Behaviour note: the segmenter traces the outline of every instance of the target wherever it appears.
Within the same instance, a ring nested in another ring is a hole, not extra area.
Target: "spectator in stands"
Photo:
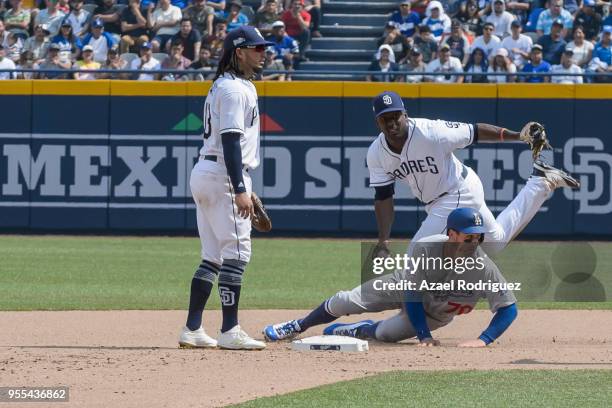
[[[451,28],[451,35],[447,37],[443,40],[442,44],[447,44],[450,48],[451,56],[458,58],[464,66],[469,57],[469,42],[467,38],[464,34],[461,25],[461,23],[456,19],[452,21]]]
[[[212,58],[218,60],[219,60],[222,54],[223,42],[227,34],[227,23],[222,20],[215,23],[215,32],[213,36],[209,38],[208,42],[211,50]]]
[[[72,9],[67,18],[72,26],[73,31],[75,35],[81,38],[87,34],[89,30],[91,15],[87,10],[83,9],[84,0],[73,0],[71,3]]]
[[[193,80],[202,81],[209,79],[213,79],[215,74],[218,63],[210,57],[212,56],[209,46],[204,45],[200,48],[199,55],[199,59],[190,65],[190,69],[198,71],[198,73],[191,76]],[[281,63],[281,69],[284,69]]]
[[[24,51],[31,52],[33,61],[36,63],[41,63],[45,58],[47,54],[50,43],[48,36],[50,33],[48,29],[46,24],[37,25],[34,31],[34,35],[28,38],[25,42],[24,47]]]
[[[175,39],[171,41],[169,57],[162,62],[161,68],[167,70],[188,70],[192,61],[184,57],[184,49],[182,41],[178,39]],[[165,74],[164,75],[161,80],[172,81],[176,81],[189,80],[189,76],[175,73]]]
[[[574,26],[581,25],[585,36],[588,41],[594,41],[599,34],[602,24],[602,16],[594,11],[596,3],[595,0],[583,0],[582,8],[578,13],[574,21]]]
[[[58,4],[59,10],[61,10],[66,16],[68,15],[70,11],[70,7],[69,0],[58,0]]]
[[[609,13],[609,11],[610,6],[608,6],[608,16],[604,18],[603,22],[602,23],[602,27],[608,26],[612,26],[612,13]]]
[[[5,13],[3,18],[5,27],[6,30],[17,35],[21,40],[25,41],[29,37],[29,32],[28,32],[31,19],[30,11],[23,7],[23,0],[10,0],[11,8]]]
[[[273,34],[269,41],[274,43],[274,47],[276,54],[276,59],[281,59],[286,69],[288,70],[293,68],[295,64],[295,60],[299,58],[300,50],[298,43],[293,38],[286,34],[285,25],[282,21],[278,21],[272,24]]]
[[[16,69],[15,63],[11,60],[5,56],[5,49],[4,45],[0,43],[0,69],[12,69],[12,70]],[[4,80],[13,79],[17,76],[15,72],[0,72],[0,80]]]
[[[147,33],[147,20],[141,9],[141,0],[129,0],[129,5],[121,12],[121,26],[122,36],[120,42],[120,52],[123,53],[133,52],[138,48],[140,44],[149,40]]]
[[[304,0],[304,9],[310,14],[311,18],[310,26],[309,27],[311,35],[311,38],[318,38],[322,37],[322,36],[319,30],[320,29],[321,13],[321,0]]]
[[[16,65],[16,69],[20,70],[23,69],[33,69],[34,62],[32,58],[32,53],[29,51],[22,51],[19,61]],[[16,79],[26,79],[26,80],[35,78],[32,72],[21,72],[16,74]]]
[[[45,70],[65,70],[70,69],[72,65],[70,61],[61,61],[59,54],[60,50],[60,45],[55,43],[51,43],[48,50],[47,57],[42,63],[33,65],[35,69],[41,70],[41,72],[36,75],[36,78],[43,79],[66,79],[67,75],[66,74],[50,72],[45,72]]]
[[[262,34],[266,37],[270,36],[272,33],[272,24],[279,19],[278,7],[278,3],[274,0],[266,0],[265,5],[263,9],[257,12],[254,18],[253,25],[259,29]]]
[[[593,58],[589,65],[588,71],[600,73],[612,73],[612,57],[611,44],[612,26],[604,26],[600,42],[596,44],[593,53]],[[598,76],[594,78],[594,82],[603,83],[608,83],[612,82],[612,76]]]
[[[84,46],[89,44],[93,50],[93,60],[101,64],[106,63],[108,51],[109,50],[116,45],[114,37],[104,31],[104,23],[99,19],[95,19],[91,25],[91,32],[84,37],[82,42]]]
[[[530,61],[523,66],[522,72],[531,73],[545,73],[550,72],[551,68],[550,64],[543,60],[542,53],[542,46],[536,43],[532,48],[530,55]],[[535,83],[550,82],[550,76],[524,76],[520,78],[522,82]]]
[[[473,51],[477,48],[481,48],[484,52],[487,59],[491,59],[495,54],[496,50],[501,46],[501,41],[498,37],[493,34],[494,30],[494,25],[488,22],[484,24],[483,31],[483,35],[476,38],[472,44],[471,50]]]
[[[309,13],[304,10],[303,4],[303,0],[292,0],[291,4],[291,8],[283,13],[281,19],[284,23],[286,28],[285,29],[288,35],[293,38],[299,43],[300,52],[299,59],[304,59],[305,52],[310,42],[310,32],[309,28],[311,17]]]
[[[386,25],[385,30],[382,36],[378,41],[378,46],[385,44],[390,45],[395,55],[397,60],[400,61],[407,57],[407,53],[411,47],[411,42],[408,38],[404,36],[392,21],[388,21]]]
[[[225,0],[207,0],[207,5],[211,7],[215,12],[224,11],[226,7],[226,3]]]
[[[590,61],[592,57],[592,53],[594,48],[594,44],[589,41],[585,41],[585,35],[583,30],[581,26],[576,26],[575,24],[573,31],[573,40],[568,44],[566,48],[571,48],[573,51],[573,59],[576,64],[577,65],[582,68],[586,67]]]
[[[432,35],[438,43],[442,40],[443,35],[450,34],[451,28],[451,19],[445,14],[441,2],[434,0],[429,2],[426,12],[427,17],[423,21],[422,25],[426,25],[430,27]]]
[[[264,71],[281,71],[285,70],[285,68],[279,59],[276,59],[276,52],[274,47],[268,47],[266,50],[264,66]],[[285,81],[287,78],[286,74],[278,73],[269,73],[261,76],[261,80],[269,81],[273,80],[278,81]]]
[[[383,43],[379,48],[374,61],[373,60],[367,71],[374,72],[393,73],[399,71],[399,68],[395,61],[395,57],[393,51],[389,45]],[[391,74],[389,75],[367,75],[366,80],[370,82],[393,82],[398,81],[401,77]]]
[[[60,51],[59,55],[62,62],[68,62],[72,67],[72,63],[79,56],[82,45],[81,40],[77,37],[76,37],[72,31],[72,26],[66,18],[61,24],[60,33],[52,38],[52,42],[60,45]]]
[[[96,74],[91,71],[96,71],[100,69],[101,64],[93,60],[94,51],[92,45],[87,45],[83,47],[82,54],[82,59],[77,61],[74,65],[74,68],[84,72],[77,72],[73,75],[75,80],[96,80]]]
[[[192,22],[187,18],[183,18],[181,21],[180,31],[171,38],[171,43],[178,41],[183,45],[183,56],[193,62],[199,54],[199,49],[200,51],[202,41],[200,33],[196,30],[192,28]]]
[[[23,48],[23,43],[22,39],[18,37],[15,33],[9,32],[7,39],[7,42],[5,48],[5,57],[13,61],[14,63],[18,62]]]
[[[420,22],[420,18],[418,14],[412,11],[411,10],[411,4],[410,0],[403,0],[400,4],[399,9],[392,14],[389,21],[393,23],[396,28],[406,37],[413,37]]]
[[[536,28],[536,31],[539,37],[550,34],[553,22],[561,20],[563,28],[561,35],[564,38],[567,34],[567,30],[572,29],[573,23],[573,17],[567,10],[563,9],[563,0],[549,0],[550,7],[539,15]]]
[[[424,76],[421,74],[417,74],[420,73],[425,72],[427,67],[423,61],[422,55],[420,51],[417,47],[413,47],[409,54],[409,59],[405,67],[400,67],[400,70],[410,71],[412,73],[405,76],[404,81],[410,83],[419,83],[424,81]]]
[[[466,32],[466,34],[472,38],[482,35],[483,31],[483,21],[479,14],[478,4],[476,0],[469,0],[462,5],[459,13],[456,18],[464,25],[464,29]]]
[[[107,59],[103,67],[104,70],[125,70],[129,69],[128,65],[126,61],[120,58],[119,53],[119,49],[116,45],[108,51]],[[130,79],[130,73],[106,73],[104,74],[100,74],[99,78],[112,79],[121,79],[125,80]]]
[[[563,21],[559,19],[554,21],[549,35],[544,35],[538,39],[537,43],[542,46],[543,54],[543,59],[552,65],[555,64],[560,64],[562,54],[566,46],[566,42],[562,37],[561,31],[563,30]]]
[[[0,18],[0,44],[5,45],[6,45],[8,38],[9,32],[5,30],[5,26],[3,21]]]
[[[414,44],[420,51],[422,55],[423,62],[427,64],[436,58],[438,49],[437,43],[431,34],[430,27],[426,25],[422,25],[418,27],[419,32],[414,40]]]
[[[520,22],[518,20],[514,20],[511,24],[511,35],[503,39],[500,46],[508,51],[508,56],[512,61],[516,67],[521,68],[526,62],[529,56],[533,43],[530,37],[521,33],[522,29]]]
[[[37,25],[46,24],[51,36],[57,35],[60,29],[60,27],[65,16],[63,12],[59,10],[59,3],[55,0],[45,0],[46,8],[38,13],[34,23]]]
[[[505,5],[506,10],[514,15],[516,20],[521,24],[527,23],[530,11],[532,6],[537,0],[516,0],[514,1],[507,1]]]
[[[102,0],[102,3],[94,10],[92,19],[99,19],[103,21],[104,25],[104,31],[111,34],[115,35],[119,37],[121,32],[119,9],[114,0]]]
[[[546,1],[547,8],[542,7],[540,1],[535,1],[532,3],[532,7],[529,13],[526,21],[524,25],[524,32],[529,34],[533,41],[535,39],[537,40],[538,36],[536,32],[537,25],[540,14],[548,8],[549,0]]]
[[[165,49],[166,44],[180,29],[180,22],[182,18],[182,12],[178,7],[171,5],[170,0],[159,0],[159,7],[154,10],[153,9],[152,5],[150,5],[147,13],[147,25],[153,36],[151,43],[153,48],[153,52],[158,52],[161,50]]]
[[[581,68],[576,65],[573,61],[573,50],[570,48],[566,48],[563,53],[561,59],[561,64],[557,65],[553,65],[551,68],[551,73],[559,73],[582,74],[583,72]],[[583,80],[582,76],[552,76],[551,82],[561,84],[582,84]]]
[[[161,67],[159,61],[152,56],[152,46],[151,42],[145,42],[140,45],[140,52],[139,50],[140,57],[133,60],[130,69],[135,70],[150,71],[153,73],[141,73],[135,75],[135,79],[143,81],[150,81],[159,79],[159,74],[156,74],[155,71],[159,71]]]
[[[228,31],[232,31],[234,29],[244,25],[248,25],[248,18],[245,14],[241,13],[242,5],[241,0],[230,0],[229,5],[229,10],[217,14],[226,21],[228,25]]]
[[[492,63],[488,69],[488,73],[502,73],[511,74],[517,72],[517,68],[513,62],[509,58],[509,54],[506,48],[499,48],[496,52]],[[507,75],[509,76],[502,75],[504,76],[488,75],[488,81],[492,83],[510,83],[516,81],[516,76]]]
[[[450,48],[447,43],[440,46],[439,55],[437,59],[431,61],[427,66],[426,71],[436,73],[438,72],[460,74],[464,72],[460,60],[450,55]],[[428,82],[449,83],[463,83],[464,79],[463,75],[437,75],[433,76],[425,76],[424,80]]]
[[[485,83],[489,82],[486,74],[489,66],[487,57],[484,50],[480,48],[474,48],[471,54],[465,67],[465,72],[473,75],[466,75],[465,82],[472,83]],[[497,49],[493,55],[493,56],[497,53]]]
[[[204,38],[212,36],[214,25],[214,9],[207,4],[206,0],[194,0],[192,5],[183,10],[182,14],[184,18],[188,18],[191,22],[194,29],[198,31]]]
[[[515,16],[508,12],[505,8],[505,0],[494,0],[493,5],[493,11],[490,15],[486,17],[485,21],[494,24],[494,34],[500,38],[503,38],[511,34],[511,23],[515,20]]]

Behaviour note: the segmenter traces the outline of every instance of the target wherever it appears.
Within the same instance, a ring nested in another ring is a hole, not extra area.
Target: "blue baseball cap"
[[[595,0],[584,0],[583,3],[584,6],[594,7],[595,5]]]
[[[238,48],[262,45],[267,47],[275,44],[271,42],[266,41],[258,29],[254,27],[245,25],[234,29],[228,32],[224,42],[224,52]]]
[[[552,22],[553,27],[554,25],[558,25],[562,27],[564,26],[564,23],[562,19],[560,18],[556,19]]]
[[[104,23],[103,22],[99,17],[92,22],[92,27],[95,28],[100,28],[104,27]]]
[[[612,25],[607,25],[603,27],[603,33],[612,33]]]
[[[373,103],[373,110],[377,118],[381,115],[388,112],[399,111],[405,111],[405,107],[401,98],[397,93],[390,91],[385,91],[374,98]]]
[[[459,232],[467,234],[484,234],[485,232],[484,224],[482,216],[477,210],[470,208],[457,208],[450,213],[447,219],[447,229],[452,229]]]
[[[152,49],[152,44],[150,42],[146,41],[144,42],[140,45],[140,49]]]

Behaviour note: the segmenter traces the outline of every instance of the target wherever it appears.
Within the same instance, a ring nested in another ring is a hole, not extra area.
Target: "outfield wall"
[[[366,148],[377,134],[370,104],[371,97],[388,88],[402,94],[410,115],[456,121],[487,122],[518,130],[528,119],[545,123],[555,151],[547,157],[579,176],[583,186],[579,192],[557,191],[524,233],[566,236],[576,234],[612,236],[612,174],[612,85],[498,85],[380,84],[329,82],[257,83],[261,101],[263,167],[252,173],[256,191],[262,195],[279,231],[374,232],[373,191],[367,187],[368,176],[365,160]],[[201,144],[201,111],[209,83],[185,83],[110,81],[1,81],[0,92],[0,229],[132,231],[175,231],[195,229],[195,215],[188,184],[189,173]],[[480,174],[490,208],[496,212],[506,207],[531,173],[531,154],[524,144],[480,145],[459,151],[457,155]],[[397,187],[395,231],[414,232],[424,216],[423,206],[402,186]]]

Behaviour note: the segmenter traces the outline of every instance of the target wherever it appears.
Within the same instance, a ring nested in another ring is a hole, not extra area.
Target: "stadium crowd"
[[[31,69],[35,72],[0,72],[0,79],[17,78],[65,78],[84,79],[113,78],[143,80],[206,80],[214,75],[226,33],[240,25],[252,24],[276,45],[267,48],[264,70],[290,70],[299,68],[312,37],[320,37],[321,0],[262,0],[257,10],[236,0],[69,0],[0,0],[0,69]],[[583,76],[519,76],[515,73],[563,73],[572,74],[612,72],[612,17],[609,13],[609,1],[595,0],[403,0],[385,25],[378,49],[368,70],[379,74],[366,77],[369,81],[446,82],[538,82],[583,83]],[[262,76],[268,80],[289,80],[291,75],[274,74]],[[96,73],[99,69],[148,71],[135,74],[122,72]],[[594,75],[587,80],[595,82],[612,82],[612,77]],[[164,69],[186,72],[165,74],[155,72]],[[399,75],[397,71],[409,71],[410,75]],[[61,73],[69,68],[80,72]],[[423,73],[442,73],[446,75],[427,75]]]
[[[612,55],[611,51],[612,17],[609,13],[610,2],[602,0],[481,0],[453,1],[403,0],[386,25],[383,35],[379,40],[379,48],[369,68],[373,72],[384,72],[386,75],[370,75],[367,79],[371,81],[470,83],[542,82],[565,83],[582,83],[586,80],[594,82],[612,82],[612,76],[596,75],[583,78],[583,72],[612,73]],[[448,73],[440,76],[426,75],[421,73]],[[409,75],[393,74],[399,71],[411,71]],[[545,73],[578,74],[546,76]],[[521,71],[524,75],[511,75]],[[536,76],[528,73],[542,73]]]
[[[319,37],[320,0],[263,0],[257,11],[238,0],[198,0],[117,0],[51,0],[0,0],[0,70],[29,69],[34,72],[0,72],[0,79],[97,79],[106,78],[144,80],[204,80],[213,77],[222,49],[223,41],[228,31],[245,24],[255,24],[263,34],[272,38],[276,45],[267,49],[265,67],[271,70],[293,69],[302,59],[311,37]],[[95,73],[99,70],[133,70],[148,71],[135,74],[122,72],[112,73]],[[261,78],[280,80],[286,79],[286,75],[273,74]],[[186,73],[163,74],[158,70],[178,70]],[[78,70],[63,74],[62,70]]]

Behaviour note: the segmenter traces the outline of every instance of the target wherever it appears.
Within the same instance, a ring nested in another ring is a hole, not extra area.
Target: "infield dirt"
[[[70,402],[61,407],[198,407],[221,406],[265,396],[279,394],[393,370],[544,369],[612,368],[612,311],[566,311],[530,310],[520,311],[518,320],[494,346],[483,349],[459,349],[454,346],[462,340],[477,337],[490,321],[491,312],[476,311],[456,319],[454,323],[433,333],[442,341],[443,347],[425,349],[415,346],[415,340],[397,344],[370,342],[370,351],[362,353],[316,352],[293,352],[288,343],[269,344],[267,350],[256,352],[212,350],[183,350],[177,348],[177,337],[185,316],[185,311],[0,312],[0,386],[70,386]],[[259,338],[264,325],[303,316],[305,312],[292,310],[255,310],[241,312],[242,327],[254,337]],[[205,312],[205,326],[211,335],[219,328],[220,311]],[[379,319],[392,313],[347,317],[340,321],[356,321],[365,318]],[[321,327],[308,331],[304,336],[321,334]]]

